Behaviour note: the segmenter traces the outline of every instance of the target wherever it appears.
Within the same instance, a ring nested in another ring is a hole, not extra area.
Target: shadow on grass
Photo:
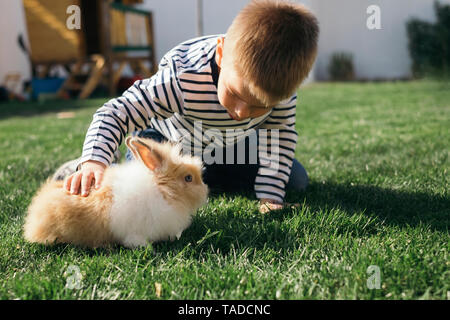
[[[84,108],[97,106],[99,109],[108,98],[94,98],[96,99],[78,100],[55,100],[44,102],[16,102],[0,103],[0,120],[18,116],[21,117],[30,117],[38,115],[49,112],[57,112]]]
[[[308,206],[314,209],[339,207],[350,213],[360,212],[364,211],[366,215],[375,216],[389,225],[408,226],[415,226],[422,224],[430,227],[432,230],[448,232],[450,219],[450,198],[444,196],[434,195],[422,192],[410,192],[381,188],[376,186],[366,185],[347,185],[327,182],[325,183],[311,183],[306,193],[300,196],[288,194],[288,200],[301,202],[305,201]]]

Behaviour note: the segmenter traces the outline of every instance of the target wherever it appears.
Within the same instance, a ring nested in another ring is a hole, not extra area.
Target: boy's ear
[[[128,136],[125,141],[127,146],[132,152],[135,158],[143,162],[149,169],[153,171],[161,167],[163,161],[163,157],[159,150],[149,141],[146,141],[137,137]]]
[[[224,43],[225,39],[224,37],[220,37],[217,39],[216,54],[216,62],[219,68],[221,68],[223,57]]]

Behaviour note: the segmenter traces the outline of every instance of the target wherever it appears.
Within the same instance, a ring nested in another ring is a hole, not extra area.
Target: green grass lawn
[[[302,207],[261,215],[253,195],[216,195],[197,214],[191,226],[178,241],[153,244],[146,248],[131,250],[118,246],[111,249],[88,250],[68,245],[49,247],[26,243],[23,238],[22,227],[27,206],[38,187],[62,162],[79,156],[86,131],[94,112],[105,100],[37,104],[0,104],[0,299],[158,299],[155,283],[161,284],[161,299],[450,299],[449,225],[450,211],[449,187],[450,115],[450,85],[442,82],[422,81],[408,83],[320,84],[309,85],[300,91],[297,118],[299,139],[296,156],[309,172],[310,185],[305,193],[288,193],[287,200],[302,203]],[[372,265],[379,266],[381,289],[368,289],[367,280],[374,275],[367,269]],[[68,266],[75,266],[80,269],[81,279],[79,289],[68,288],[77,274]],[[77,114],[73,119],[57,119],[56,111],[71,110]]]

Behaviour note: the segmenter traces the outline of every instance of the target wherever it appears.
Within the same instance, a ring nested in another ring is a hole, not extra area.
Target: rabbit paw
[[[140,247],[140,246],[144,247],[148,245],[147,239],[143,237],[134,235],[129,235],[131,236],[127,236],[123,241],[123,245],[129,248],[133,248]]]
[[[175,236],[169,236],[169,240],[172,242],[176,241],[174,240],[179,240],[183,231],[178,232]]]

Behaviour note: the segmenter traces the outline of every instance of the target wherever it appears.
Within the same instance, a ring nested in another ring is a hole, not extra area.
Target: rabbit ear
[[[161,167],[163,161],[163,157],[159,150],[153,146],[154,142],[147,141],[136,137],[129,136],[126,140],[126,145],[132,152],[135,158],[143,162],[149,169],[153,171],[156,169]]]

